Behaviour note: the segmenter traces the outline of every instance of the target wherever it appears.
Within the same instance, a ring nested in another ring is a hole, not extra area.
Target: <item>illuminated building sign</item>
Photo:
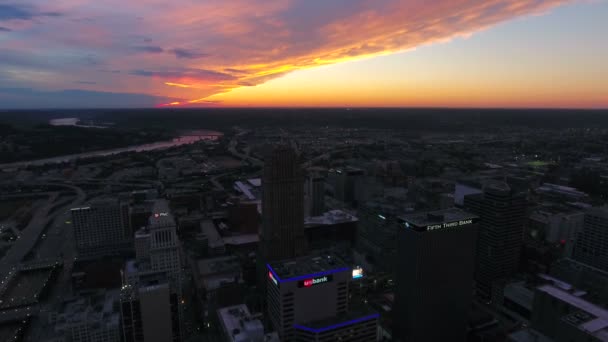
[[[427,231],[430,231],[442,229],[455,228],[468,225],[473,224],[473,219],[469,219],[465,220],[461,220],[452,222],[448,222],[439,224],[429,225],[426,228]]]
[[[269,271],[268,274],[269,278],[274,282],[274,284],[278,286],[278,282],[276,278],[274,277],[273,273]]]
[[[331,275],[327,275],[327,276],[320,277],[307,279],[298,282],[298,287],[310,287],[332,281],[333,277]]]
[[[352,279],[359,279],[363,277],[363,269],[361,267],[357,267],[352,270]]]

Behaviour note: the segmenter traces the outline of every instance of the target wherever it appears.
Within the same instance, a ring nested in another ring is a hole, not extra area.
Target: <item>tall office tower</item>
[[[306,190],[307,198],[309,202],[307,206],[308,208],[307,216],[312,217],[320,216],[324,214],[325,210],[325,182],[324,178],[318,175],[312,175],[308,177],[306,184]]]
[[[378,316],[367,309],[360,309],[350,310],[348,300],[349,284],[353,276],[353,269],[338,257],[334,255],[320,255],[267,263],[266,268],[268,316],[273,327],[278,333],[282,341],[315,341],[326,337],[328,341],[377,341],[377,324]]]
[[[477,245],[477,262],[475,275],[477,295],[486,300],[492,300],[501,295],[501,284],[510,277],[514,275],[518,268],[520,253],[523,242],[523,230],[526,214],[526,198],[524,193],[518,193],[514,191],[505,183],[496,182],[485,185],[483,193],[464,196],[464,205],[466,209],[479,216],[479,231]]]
[[[584,224],[582,230],[578,236],[573,253],[573,259],[585,264],[595,267],[604,271],[608,271],[608,208],[591,208],[585,213],[584,220]]]
[[[475,245],[477,230],[477,216],[454,208],[439,211],[402,216],[398,220],[401,226],[398,239],[398,264],[396,274],[396,284],[393,333],[395,340],[407,342],[414,341],[465,341],[469,309],[472,305],[473,281],[475,262]]]
[[[180,332],[179,309],[179,295],[172,291],[168,283],[161,284],[155,284],[141,285],[137,287],[130,285],[123,286],[121,293],[121,313],[124,342],[177,342],[181,340]]]
[[[304,255],[306,248],[304,230],[304,208],[303,204],[304,198],[304,179],[295,152],[287,146],[280,146],[275,148],[265,161],[262,185],[263,189],[262,204],[262,222],[261,253],[266,262]]]
[[[156,306],[160,304],[159,315],[147,318],[152,327],[171,325],[173,328],[168,330],[174,334],[173,339],[154,339],[150,341],[178,341],[183,330],[181,326],[183,314],[183,306],[179,303],[182,296],[182,284],[180,254],[180,245],[176,231],[176,223],[165,200],[156,200],[153,207],[153,213],[149,220],[148,226],[139,230],[135,234],[136,259],[128,261],[123,272],[124,279],[123,296],[123,321],[129,322],[131,319],[129,315],[134,315],[133,320],[137,321],[146,320],[146,313],[136,311],[157,310]],[[130,325],[123,324],[125,330],[125,336],[136,336],[131,341],[149,341],[134,323]],[[125,309],[125,302],[130,303],[131,311]],[[160,313],[170,310],[172,314],[168,316]],[[157,335],[166,338],[166,333]],[[156,328],[149,328],[151,332]],[[146,329],[144,321],[143,329]]]
[[[133,239],[129,221],[129,209],[127,203],[122,203],[116,199],[104,199],[95,201],[84,207],[71,209],[71,213],[76,243],[77,252],[80,258],[87,259],[93,259],[108,256],[120,255],[129,252],[133,247]]]
[[[337,174],[335,178],[335,197],[339,200],[345,203],[350,204],[354,204],[356,199],[356,194],[357,192],[356,187],[359,181],[365,174],[364,170],[359,169],[351,167],[347,167],[342,169],[338,169],[335,171]]]

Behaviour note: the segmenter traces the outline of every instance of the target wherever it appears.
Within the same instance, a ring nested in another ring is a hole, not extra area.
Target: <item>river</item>
[[[10,163],[4,164],[0,164],[0,170],[21,168],[29,166],[38,166],[48,164],[52,164],[68,162],[78,159],[84,159],[94,157],[100,157],[118,154],[128,152],[139,152],[163,149],[194,143],[200,141],[216,141],[222,137],[224,133],[208,130],[195,130],[186,132],[179,136],[169,141],[163,141],[145,144],[105,150],[101,150],[67,155],[59,156],[48,158]]]

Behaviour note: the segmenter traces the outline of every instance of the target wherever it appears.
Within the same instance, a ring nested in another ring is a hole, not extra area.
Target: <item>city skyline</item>
[[[602,42],[602,33],[608,29],[608,3],[601,1],[586,2],[509,0],[495,1],[441,1],[432,3],[390,0],[381,2],[357,1],[288,1],[272,2],[250,1],[200,1],[116,3],[109,1],[102,4],[83,0],[65,0],[42,4],[29,0],[0,5],[0,108],[153,107],[157,106],[268,107],[499,107],[607,108],[608,69],[603,62],[608,56],[608,48]]]

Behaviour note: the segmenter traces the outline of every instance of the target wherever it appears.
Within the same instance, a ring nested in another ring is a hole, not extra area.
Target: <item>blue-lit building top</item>
[[[296,335],[300,340],[315,341],[326,341],[330,340],[351,341],[376,341],[378,336],[378,323],[380,315],[372,311],[368,308],[359,308],[346,313],[331,318],[300,324],[295,324]]]
[[[267,265],[268,270],[279,283],[297,281],[318,277],[326,276],[342,272],[352,272],[353,267],[338,256],[333,254],[323,254],[319,255],[308,256],[284,261],[273,262]]]

